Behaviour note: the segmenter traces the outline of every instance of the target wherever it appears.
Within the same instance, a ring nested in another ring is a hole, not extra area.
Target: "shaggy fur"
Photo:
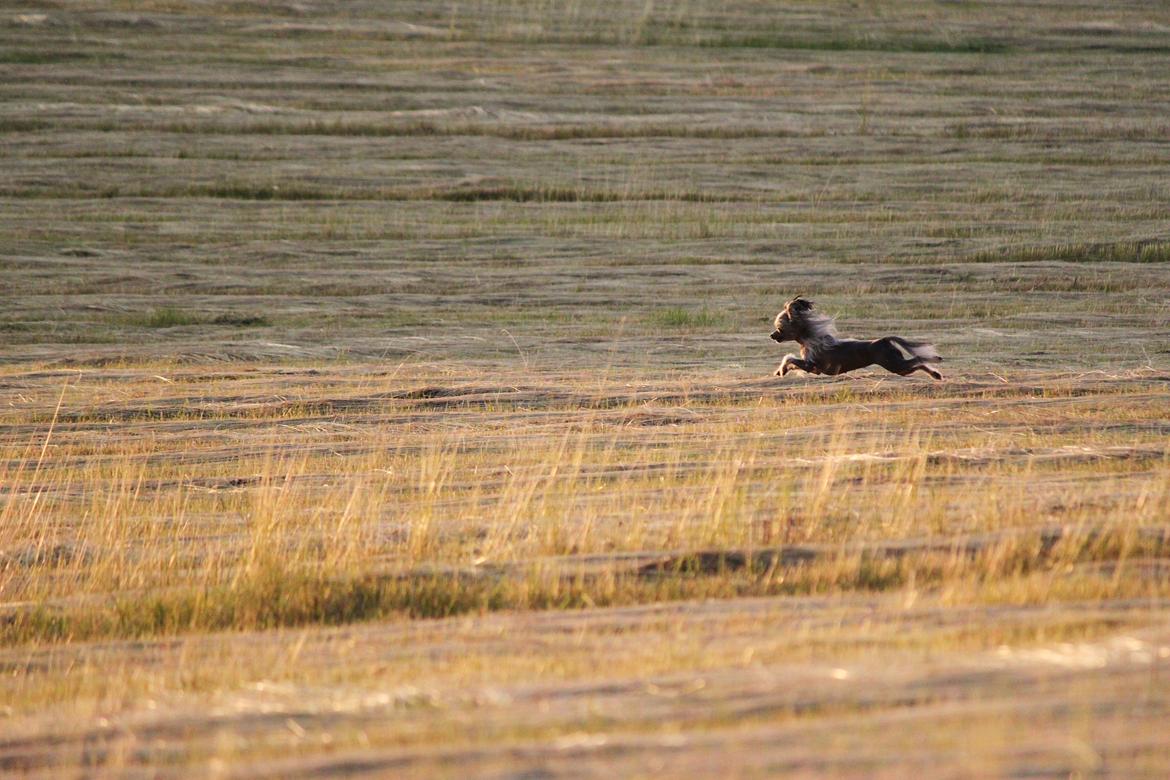
[[[775,320],[775,329],[770,338],[778,342],[795,341],[801,346],[800,357],[790,354],[786,355],[775,373],[784,377],[790,370],[799,369],[814,374],[837,375],[875,364],[902,376],[921,370],[937,380],[943,379],[941,373],[927,364],[943,360],[932,345],[891,336],[873,340],[842,339],[838,337],[831,318],[813,310],[812,302],[798,296],[787,303]]]

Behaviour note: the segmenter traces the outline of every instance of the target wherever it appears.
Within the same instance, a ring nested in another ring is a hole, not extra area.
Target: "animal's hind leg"
[[[914,371],[922,371],[926,373],[936,380],[943,380],[943,375],[938,370],[920,361],[911,361],[918,363],[906,373],[911,373]]]
[[[923,371],[936,380],[942,380],[942,374],[918,358],[906,358],[895,348],[891,345],[875,362],[887,370],[902,376],[906,376],[917,371]]]

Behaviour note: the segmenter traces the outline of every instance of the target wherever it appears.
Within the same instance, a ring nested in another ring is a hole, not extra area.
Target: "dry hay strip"
[[[943,562],[973,560],[986,556],[1017,562],[1023,567],[1064,555],[1068,561],[1106,569],[1122,559],[1155,576],[1170,569],[1170,526],[1152,526],[1134,529],[1100,526],[1091,528],[1052,526],[942,539],[911,539],[838,545],[816,544],[769,547],[574,555],[465,566],[436,563],[397,569],[392,566],[367,573],[359,578],[368,585],[447,583],[471,587],[529,580],[535,575],[541,581],[583,586],[624,577],[647,580],[720,575],[738,572],[769,575],[781,569],[795,569],[818,563],[863,563],[929,559]],[[45,602],[0,602],[0,627],[13,624],[32,611],[43,610],[62,614],[73,608],[114,604],[119,599],[147,595],[141,590],[68,597]],[[0,557],[0,567],[51,564],[55,561],[26,560],[10,555]],[[181,592],[185,586],[179,586],[169,590]],[[66,557],[73,551],[60,551]]]
[[[1055,527],[1018,530],[940,540],[924,539],[898,540],[886,542],[866,542],[844,545],[800,545],[747,549],[718,549],[669,553],[637,566],[636,573],[641,576],[656,576],[681,573],[710,574],[743,570],[765,571],[822,561],[858,558],[864,560],[899,560],[907,557],[936,555],[969,559],[1002,551],[1009,546],[1015,548],[1034,547],[1037,557],[1049,557],[1061,542],[1069,542],[1081,549],[1122,541],[1122,531],[1109,527],[1079,528]],[[1134,541],[1147,553],[1163,554],[1170,545],[1170,527],[1136,528]]]
[[[909,539],[836,545],[830,544],[783,545],[774,547],[730,548],[687,551],[655,551],[561,556],[501,564],[489,563],[472,566],[427,565],[377,576],[400,581],[427,578],[451,578],[469,582],[493,578],[522,577],[536,570],[567,580],[587,580],[597,577],[627,574],[647,578],[682,575],[708,575],[740,571],[759,572],[807,565],[811,563],[848,560],[895,561],[912,557],[941,556],[951,559],[973,559],[981,556],[1025,551],[1040,559],[1052,557],[1063,542],[1069,546],[1070,552],[1090,549],[1118,548],[1118,554],[1099,556],[1106,559],[1120,558],[1120,550],[1130,545],[1133,554],[1147,561],[1170,556],[1170,526],[1153,526],[1136,529],[1120,529],[1104,526],[1090,528],[1053,526],[1036,529],[1017,529],[989,534],[937,539]]]

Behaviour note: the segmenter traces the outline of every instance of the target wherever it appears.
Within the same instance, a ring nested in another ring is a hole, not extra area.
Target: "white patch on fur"
[[[937,361],[941,358],[934,346],[930,344],[922,344],[911,348],[910,351],[916,356],[925,361],[932,362]]]
[[[833,318],[827,315],[814,312],[809,312],[804,315],[803,319],[809,333],[804,343],[810,353],[815,354],[834,345],[839,342]]]
[[[928,343],[914,342],[913,343],[899,337],[894,337],[893,339],[896,346],[913,358],[918,358],[925,362],[940,362],[941,358],[938,353],[934,345]]]

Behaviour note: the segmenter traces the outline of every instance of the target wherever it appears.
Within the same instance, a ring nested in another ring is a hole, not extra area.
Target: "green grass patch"
[[[221,314],[212,319],[210,322],[217,325],[225,325],[237,327],[261,327],[271,325],[270,321],[266,316],[257,314]]]
[[[237,327],[258,327],[270,325],[269,319],[265,315],[249,313],[227,313],[212,317],[196,313],[175,307],[161,307],[149,311],[119,315],[114,319],[118,324],[135,327],[157,329],[206,324]]]
[[[77,62],[109,61],[126,59],[126,55],[115,52],[99,52],[71,51],[44,49],[0,49],[0,64],[28,64],[35,65]]]
[[[700,328],[707,328],[720,327],[726,324],[726,318],[723,314],[706,308],[698,309],[690,309],[682,307],[669,307],[652,312],[647,319],[648,324],[665,327]]]
[[[44,120],[22,118],[18,117],[0,117],[0,133],[36,132],[53,128],[53,124]]]

